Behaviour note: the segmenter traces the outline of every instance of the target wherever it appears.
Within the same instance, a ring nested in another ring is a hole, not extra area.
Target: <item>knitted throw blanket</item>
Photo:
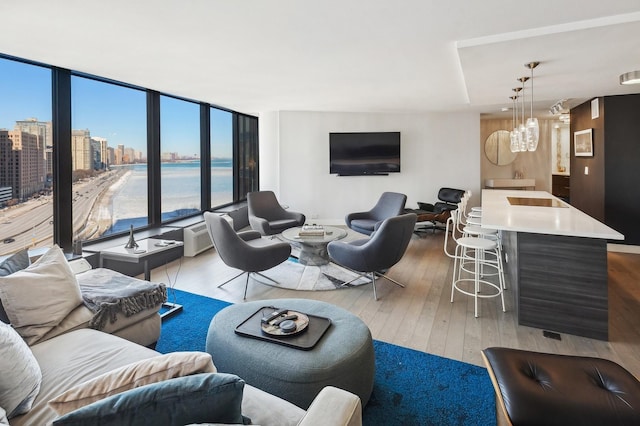
[[[163,303],[167,301],[167,293],[165,284],[146,281],[127,276],[118,272],[103,268],[97,268],[76,275],[85,305],[95,314],[90,322],[90,327],[99,330],[104,328],[108,320],[113,324],[116,320],[116,314],[121,313],[128,317]]]

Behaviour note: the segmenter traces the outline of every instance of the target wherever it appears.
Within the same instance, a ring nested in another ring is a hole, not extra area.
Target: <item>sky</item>
[[[146,153],[146,93],[142,91],[72,75],[72,129],[89,129],[92,137],[101,137],[107,139],[109,146],[114,147],[121,144],[139,151]],[[36,118],[40,121],[51,121],[51,71],[46,68],[0,58],[0,128],[13,129],[17,120]],[[161,152],[176,152],[181,156],[193,156],[199,154],[199,104],[180,100],[166,96],[161,96]],[[232,113],[212,108],[211,121],[212,155],[218,157],[232,157]]]

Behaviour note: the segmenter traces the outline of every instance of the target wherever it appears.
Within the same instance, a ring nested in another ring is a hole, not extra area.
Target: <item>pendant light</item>
[[[510,135],[511,140],[513,145],[512,152],[519,152],[521,144],[521,134],[519,130],[518,121],[518,110],[519,106],[516,102],[519,96],[519,92],[523,89],[521,87],[517,87],[512,89],[516,94],[512,98],[514,102],[514,106],[515,120],[513,129]]]
[[[518,97],[515,95],[510,97],[512,101],[512,129],[510,132],[510,148],[511,152],[515,153],[519,152],[519,144],[517,139],[516,128],[516,101]]]
[[[524,65],[531,70],[531,91],[530,112],[530,116],[526,123],[527,143],[526,149],[529,151],[535,151],[537,148],[539,140],[539,126],[538,119],[533,117],[533,69],[539,65],[539,62],[531,62]]]
[[[528,136],[527,129],[525,124],[524,111],[525,87],[525,83],[530,77],[521,77],[517,79],[522,83],[522,120],[518,127],[518,131],[519,135],[518,137],[519,147],[519,151],[523,152],[527,151],[528,140]]]

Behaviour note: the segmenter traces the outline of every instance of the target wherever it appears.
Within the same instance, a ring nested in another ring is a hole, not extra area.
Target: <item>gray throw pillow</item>
[[[52,423],[56,426],[65,425],[80,425],[99,424],[103,426],[123,426],[171,424],[180,425],[198,423],[244,424],[241,409],[244,381],[235,375],[219,373],[202,373],[168,380],[140,387],[111,396],[78,409],[58,418]]]
[[[7,413],[9,419],[17,415],[25,413],[31,409],[33,402],[38,394],[42,378],[41,370],[31,350],[15,330],[9,325],[0,322],[0,405]]]
[[[0,276],[7,276],[13,273],[21,270],[27,268],[30,264],[30,259],[28,254],[28,250],[24,249],[12,255],[0,263]],[[0,321],[7,323],[10,322],[8,317],[3,306],[2,307],[2,302],[0,299]]]

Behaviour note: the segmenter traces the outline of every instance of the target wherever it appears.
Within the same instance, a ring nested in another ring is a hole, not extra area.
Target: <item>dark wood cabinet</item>
[[[568,202],[570,197],[570,176],[566,175],[557,175],[553,174],[552,177],[552,194],[557,197],[562,199]]]

